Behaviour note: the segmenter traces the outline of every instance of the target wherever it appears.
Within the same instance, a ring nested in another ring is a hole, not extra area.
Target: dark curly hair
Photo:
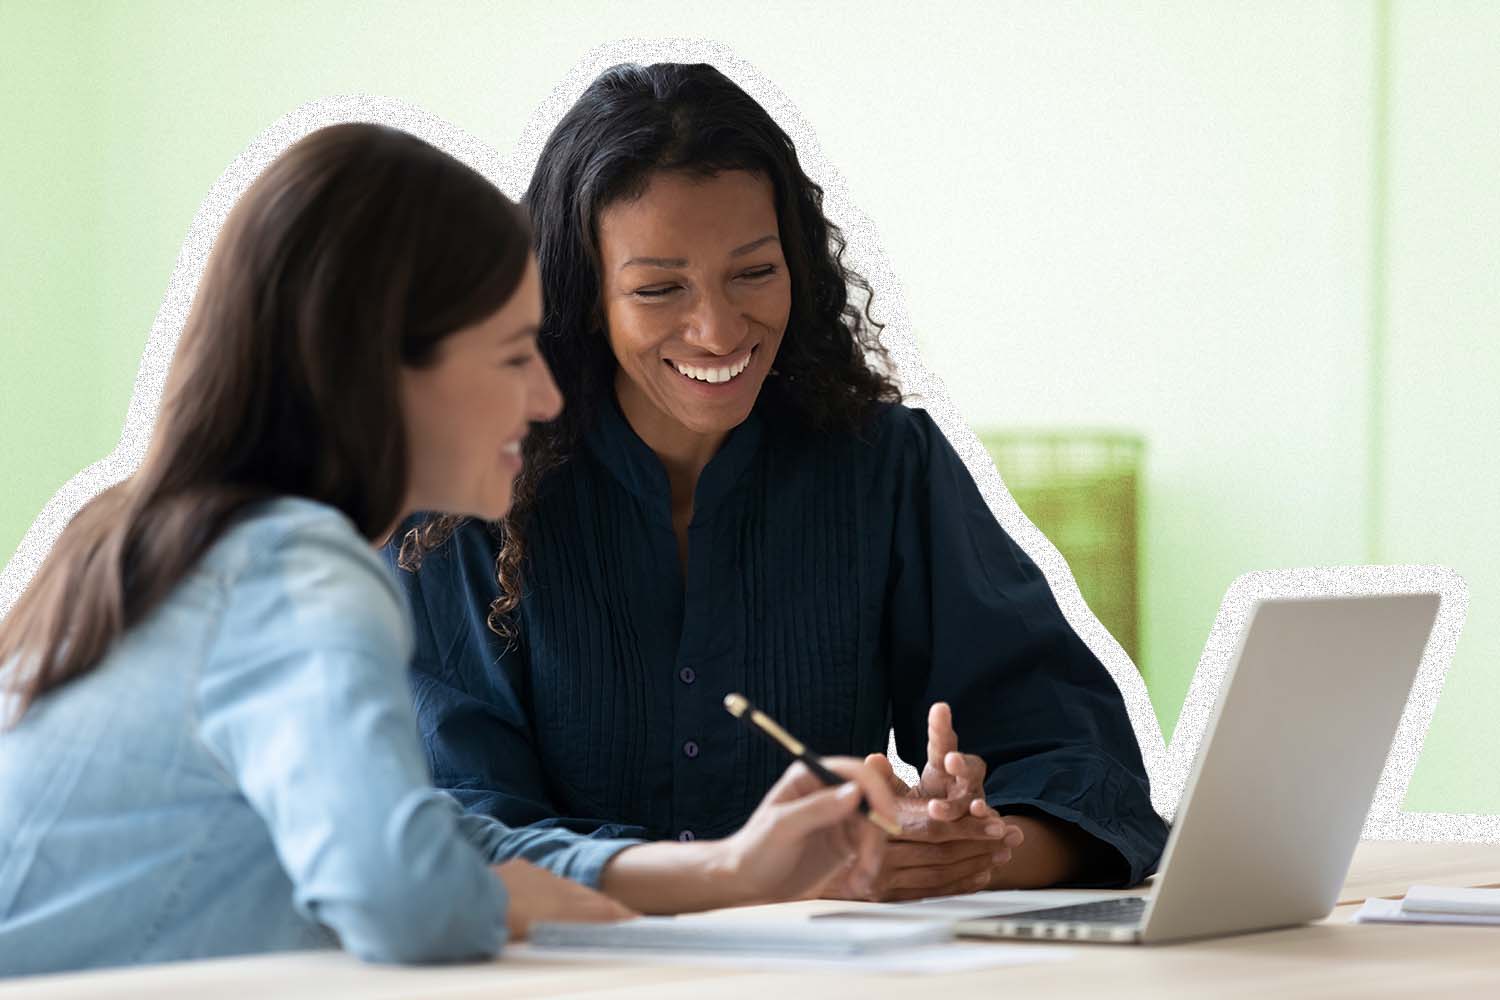
[[[549,136],[522,203],[531,217],[545,303],[538,344],[566,401],[558,419],[533,428],[524,445],[525,468],[514,489],[512,511],[492,528],[501,546],[496,566],[501,592],[491,608],[488,625],[503,636],[515,635],[511,614],[521,601],[526,524],[546,479],[567,461],[612,391],[617,363],[607,339],[600,289],[597,225],[601,211],[612,203],[640,196],[655,172],[674,171],[706,176],[733,170],[751,171],[771,181],[793,296],[786,333],[762,392],[774,394],[811,429],[856,429],[875,403],[901,401],[879,333],[883,326],[870,317],[871,286],[842,263],[846,240],[822,212],[823,190],[802,171],[792,140],[746,92],[711,65],[662,63],[644,67],[630,63],[611,67],[592,83]],[[437,517],[407,532],[400,550],[400,565],[414,571],[425,553],[444,543],[462,518]],[[863,303],[850,302],[850,288],[862,293]]]

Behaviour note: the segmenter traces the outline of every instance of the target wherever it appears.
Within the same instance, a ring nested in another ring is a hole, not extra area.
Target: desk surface
[[[465,966],[402,968],[369,966],[338,952],[294,953],[142,967],[123,970],[0,981],[0,997],[43,998],[134,995],[234,1000],[241,997],[494,997],[693,998],[751,997],[778,1000],[834,995],[911,1000],[917,990],[940,990],[944,997],[1037,995],[1123,998],[1315,996],[1332,997],[1479,995],[1500,982],[1500,930],[1472,927],[1354,925],[1347,922],[1358,901],[1372,895],[1399,895],[1413,882],[1455,885],[1500,884],[1500,845],[1369,843],[1359,845],[1340,907],[1324,922],[1295,929],[1159,947],[1071,945],[1074,960],[941,975],[935,984],[915,976],[803,972],[756,972],[728,968],[563,962],[528,958]],[[736,911],[740,915],[809,911],[835,904],[817,902]]]

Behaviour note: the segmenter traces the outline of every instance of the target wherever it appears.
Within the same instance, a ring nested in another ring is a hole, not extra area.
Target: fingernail
[[[992,863],[997,865],[1007,863],[1011,858],[1011,853],[1008,849],[991,855]]]
[[[987,835],[994,836],[1002,836],[1007,833],[1008,827],[1003,823],[992,823],[985,826],[984,831]]]
[[[860,793],[860,788],[855,784],[850,782],[845,784],[838,790],[837,794],[840,798],[849,799],[858,797]]]

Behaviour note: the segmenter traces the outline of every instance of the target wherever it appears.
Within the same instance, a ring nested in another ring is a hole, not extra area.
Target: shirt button
[[[691,685],[696,681],[696,674],[692,667],[683,667],[679,672],[679,678],[685,684]]]
[[[695,833],[691,830],[682,830],[679,834],[677,839],[682,842],[689,842],[695,840]]]
[[[696,758],[699,754],[700,750],[699,746],[695,741],[689,740],[683,744],[683,752],[689,758]]]

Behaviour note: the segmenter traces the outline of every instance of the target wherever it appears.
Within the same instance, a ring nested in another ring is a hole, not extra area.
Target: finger
[[[952,797],[945,799],[932,799],[926,801],[927,813],[931,818],[948,822],[956,822],[961,819],[974,819],[990,835],[999,836],[1003,835],[1006,821],[982,798],[968,798]]]
[[[811,792],[794,801],[778,803],[771,823],[778,836],[797,839],[837,823],[854,812],[860,800],[860,787],[851,782],[834,787]]]
[[[840,829],[851,853],[852,863],[850,878],[852,887],[863,896],[867,896],[872,890],[882,867],[887,839],[883,832],[862,817],[854,817],[842,824]]]
[[[981,800],[975,800],[970,806],[970,815],[984,823],[984,829],[987,835],[998,839],[1011,848],[1019,847],[1024,841],[1024,833],[1021,827],[1015,824],[1013,820],[1003,816]]]
[[[949,752],[956,751],[958,746],[957,736],[953,728],[951,710],[947,702],[936,702],[930,707],[928,719],[928,736],[927,759],[932,766],[941,769],[943,760]]]
[[[610,922],[631,919],[639,915],[634,911],[610,897],[599,894],[597,899],[591,900],[587,908],[580,916],[581,920],[592,922]]]
[[[993,843],[1003,838],[1012,826],[995,817],[981,818],[966,814],[955,821],[943,822],[933,820],[924,810],[916,815],[915,819],[908,817],[909,822],[903,827],[902,839],[932,843],[941,843],[958,840],[987,840]]]
[[[884,867],[888,870],[906,868],[940,866],[991,856],[1005,846],[988,840],[972,841],[960,841],[938,844],[916,843],[892,840],[888,845],[885,856]]]
[[[969,814],[982,820],[997,819],[1001,818],[997,811],[992,808],[983,798],[975,798],[970,801],[969,810]]]
[[[791,764],[763,798],[763,803],[779,803],[791,801],[801,798],[809,792],[826,787],[800,759]]]
[[[983,890],[989,886],[990,874],[986,874],[958,880],[946,884],[923,888],[891,888],[880,893],[879,897],[881,901],[898,902],[926,898],[964,894]]]
[[[956,891],[972,891],[973,886],[979,882],[981,875],[986,885],[994,865],[990,853],[981,856],[949,864],[923,866],[912,868],[889,870],[882,875],[885,884],[892,889],[906,889],[919,888],[933,891],[954,885],[970,885],[969,889]]]
[[[824,858],[827,862],[826,877],[830,878],[843,870],[857,884],[862,882],[862,873],[859,867],[860,859],[856,842],[849,828],[857,823],[852,814],[842,821],[824,829],[812,838],[818,841],[815,847],[811,844],[803,852],[804,857]]]
[[[950,751],[943,759],[944,770],[950,775],[956,791],[967,796],[977,795],[983,790],[987,766],[982,758],[972,754],[964,754],[957,751]]]
[[[887,850],[888,838],[872,824],[865,822],[856,824],[852,833],[856,844],[857,868],[861,888],[867,892],[871,889],[883,866]]]
[[[941,822],[952,822],[961,819],[970,814],[970,804],[976,800],[966,797],[958,798],[928,799],[925,804],[928,817]]]
[[[859,881],[856,868],[853,863],[847,863],[835,869],[832,875],[822,883],[812,889],[808,898],[818,897],[844,899],[866,899],[871,887],[855,885]]]
[[[879,814],[892,823],[899,825],[897,801],[892,789],[877,770],[864,763],[845,757],[831,757],[823,760],[824,765],[830,770],[855,784],[868,804],[871,811]]]
[[[910,792],[911,788],[900,777],[895,774],[892,766],[887,756],[881,753],[871,753],[864,758],[864,763],[873,770],[883,779],[896,795],[904,795]]]

